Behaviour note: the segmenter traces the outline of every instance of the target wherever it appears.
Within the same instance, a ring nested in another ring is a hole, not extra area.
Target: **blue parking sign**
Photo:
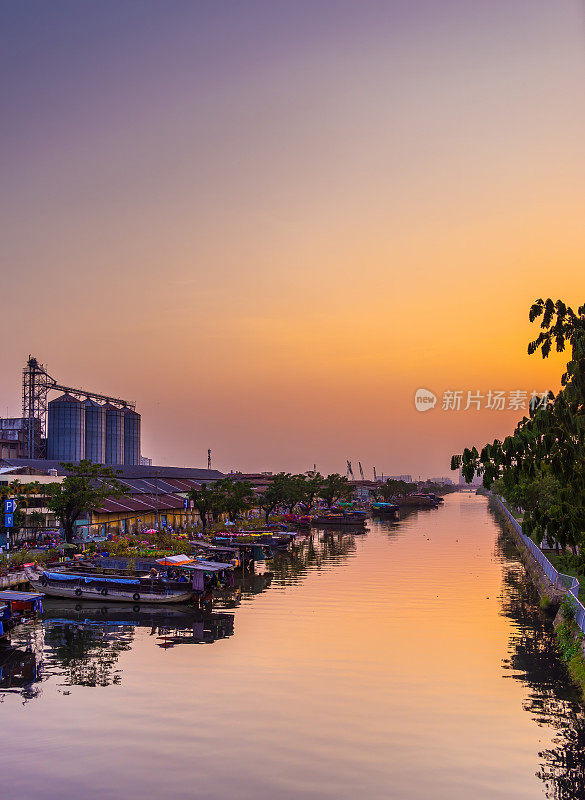
[[[14,522],[13,521],[13,514],[11,513],[6,513],[4,519],[4,527],[8,528],[13,527]]]
[[[5,514],[12,514],[16,511],[17,503],[16,499],[11,498],[13,499],[6,499],[4,505],[5,503]]]

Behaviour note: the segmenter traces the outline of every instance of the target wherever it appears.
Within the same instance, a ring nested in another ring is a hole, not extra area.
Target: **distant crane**
[[[362,482],[364,479],[365,481],[364,472],[362,466],[361,461],[358,461],[359,470],[360,472]]]
[[[352,469],[352,465],[350,460],[346,460],[347,468],[347,478],[350,479],[355,480],[355,477]]]

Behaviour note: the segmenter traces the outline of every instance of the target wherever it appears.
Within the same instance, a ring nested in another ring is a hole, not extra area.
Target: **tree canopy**
[[[330,509],[336,502],[348,500],[352,498],[353,494],[353,487],[350,485],[347,477],[335,473],[327,476],[323,481],[322,487],[320,491],[320,496],[325,502]]]
[[[408,482],[401,480],[387,479],[385,482],[375,489],[375,494],[380,497],[387,503],[397,496],[404,496],[416,490],[417,488],[417,484]]]
[[[451,469],[461,468],[465,480],[470,482],[475,475],[482,476],[485,488],[491,488],[495,481],[505,496],[524,508],[523,529],[529,535],[545,535],[563,547],[583,544],[585,528],[585,304],[576,313],[561,301],[539,299],[530,307],[529,318],[532,323],[540,319],[540,334],[528,346],[529,356],[539,351],[546,359],[554,347],[559,354],[569,347],[571,354],[561,378],[561,389],[555,397],[551,391],[544,397],[531,399],[529,415],[524,417],[511,435],[486,445],[479,452],[475,446],[452,458]]]
[[[198,489],[194,488],[189,491],[187,497],[193,501],[194,506],[197,510],[201,521],[202,527],[205,530],[207,526],[209,517],[218,502],[218,494],[211,488],[210,490],[204,482]]]
[[[82,460],[78,463],[66,462],[60,465],[69,473],[61,483],[47,484],[47,507],[54,511],[60,522],[67,542],[71,543],[74,537],[75,527],[76,522],[82,514],[100,506],[109,497],[118,497],[123,495],[127,489],[118,481],[115,471],[111,467],[95,464],[89,460]]]

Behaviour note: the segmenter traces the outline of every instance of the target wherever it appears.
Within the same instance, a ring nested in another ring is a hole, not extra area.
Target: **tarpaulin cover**
[[[45,572],[44,574],[47,579],[59,581],[77,581],[81,580],[85,583],[99,582],[100,583],[111,583],[127,585],[140,585],[140,581],[136,579],[117,578],[102,576],[72,575],[63,573]]]
[[[132,579],[113,577],[98,576],[94,576],[90,577],[82,576],[85,583],[93,583],[93,582],[118,584],[129,585],[140,585],[140,581],[137,579]]]

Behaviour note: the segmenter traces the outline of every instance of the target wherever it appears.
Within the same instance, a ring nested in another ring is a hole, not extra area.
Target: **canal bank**
[[[505,531],[513,540],[518,550],[518,555],[537,591],[543,606],[549,606],[557,612],[566,593],[566,586],[558,584],[558,574],[551,564],[548,573],[543,564],[539,562],[523,538],[520,528],[520,524],[497,495],[489,494],[489,506]]]
[[[538,593],[540,608],[546,611],[549,616],[554,618],[553,625],[559,650],[571,678],[580,692],[582,699],[585,703],[585,609],[579,599],[579,581],[571,575],[560,574],[534,541],[522,533],[520,524],[499,497],[490,494],[489,499],[490,508],[499,519],[504,530],[514,540],[521,560],[528,576]]]
[[[62,607],[52,609],[42,624],[20,629],[14,646],[41,659],[40,680],[23,692],[5,693],[1,717],[10,737],[3,770],[3,796],[9,800],[40,796],[45,800],[77,796],[139,800],[237,797],[246,800],[351,800],[362,794],[375,800],[503,800],[545,797],[574,779],[574,772],[584,764],[574,742],[585,736],[581,707],[575,700],[554,645],[552,626],[537,615],[523,567],[489,512],[485,497],[451,494],[440,509],[413,512],[402,522],[370,521],[366,537],[319,531],[296,558],[283,553],[267,565],[267,579],[250,582],[238,607],[216,611],[223,616],[205,636],[170,636],[148,619],[132,621],[131,609],[118,621],[113,613],[100,623],[98,610],[85,620],[81,609],[69,623]],[[580,797],[565,791],[563,799]]]

